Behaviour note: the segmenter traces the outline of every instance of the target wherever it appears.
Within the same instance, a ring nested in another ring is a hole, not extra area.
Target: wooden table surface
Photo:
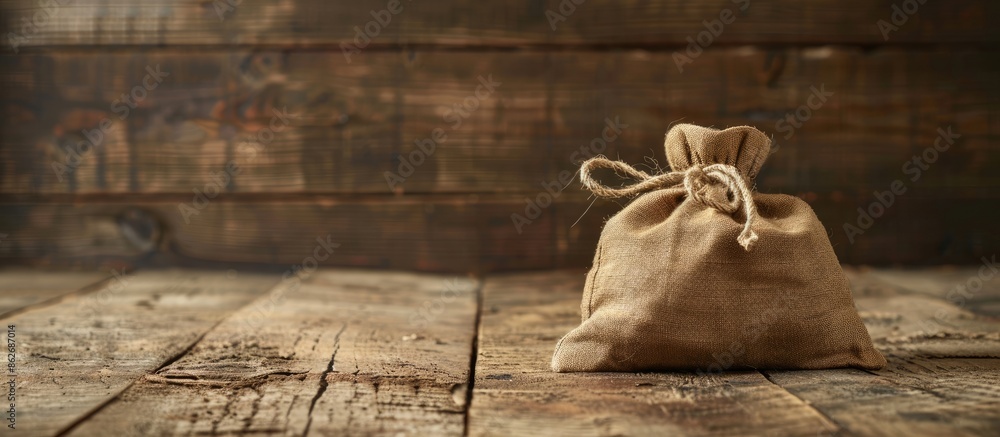
[[[14,332],[16,363],[16,435],[570,435],[804,435],[1000,435],[1000,277],[988,268],[940,268],[917,270],[848,269],[856,303],[878,349],[888,357],[888,368],[873,372],[854,369],[811,371],[739,371],[700,376],[692,372],[557,374],[547,368],[557,339],[577,324],[584,271],[555,271],[472,277],[352,270],[301,270],[302,279],[283,279],[283,272],[178,269],[90,273],[17,269],[0,269],[0,320]]]

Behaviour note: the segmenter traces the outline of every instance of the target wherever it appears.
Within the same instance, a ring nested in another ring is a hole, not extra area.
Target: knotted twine
[[[597,196],[613,198],[632,196],[655,190],[676,187],[683,184],[688,197],[698,202],[729,214],[737,213],[742,205],[746,218],[743,229],[736,241],[749,252],[759,237],[751,228],[757,217],[756,207],[746,180],[736,167],[726,164],[695,164],[683,171],[665,173],[652,176],[621,161],[612,161],[603,156],[597,156],[583,163],[581,167],[581,183]],[[620,175],[624,175],[639,181],[632,185],[621,188],[613,188],[603,184],[593,178],[591,172],[599,168],[611,169]],[[721,186],[726,189],[725,201],[712,193],[713,189]],[[732,198],[727,193],[733,193]]]

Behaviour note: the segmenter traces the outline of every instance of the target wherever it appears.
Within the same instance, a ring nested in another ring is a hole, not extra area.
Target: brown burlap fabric
[[[580,174],[585,186],[600,196],[629,196],[644,193],[606,223],[583,290],[582,323],[559,341],[550,366],[556,372],[694,369],[709,371],[752,368],[812,369],[846,367],[878,369],[887,363],[873,344],[855,309],[848,282],[833,251],[824,227],[806,202],[790,195],[753,193],[753,180],[770,151],[770,141],[762,132],[747,126],[718,130],[691,125],[677,125],[668,133],[665,146],[672,173],[649,175],[625,164],[600,157],[585,162]],[[602,185],[590,175],[595,168],[609,168],[640,182],[618,190]]]

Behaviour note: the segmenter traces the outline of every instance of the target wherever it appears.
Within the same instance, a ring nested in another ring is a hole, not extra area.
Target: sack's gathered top
[[[585,286],[581,305],[582,323],[559,341],[551,363],[554,372],[695,369],[714,371],[751,368],[812,369],[847,367],[878,369],[887,363],[875,348],[855,309],[848,282],[833,251],[825,229],[807,203],[791,195],[755,193],[753,182],[770,151],[770,139],[755,128],[743,126],[719,130],[681,123],[670,130],[665,140],[666,153],[672,172],[651,175],[622,162],[596,156],[581,167],[581,183],[600,197],[638,197],[605,224]],[[600,183],[593,172],[606,168],[638,182],[618,188]]]

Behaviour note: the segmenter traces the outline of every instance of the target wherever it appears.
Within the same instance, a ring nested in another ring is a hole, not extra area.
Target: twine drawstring
[[[733,214],[743,207],[746,217],[746,221],[737,241],[746,251],[750,251],[758,238],[751,226],[757,217],[756,207],[744,176],[733,166],[727,164],[695,165],[683,171],[665,173],[652,176],[621,161],[612,161],[603,156],[599,156],[582,163],[580,176],[581,182],[589,190],[600,197],[628,197],[651,191],[683,185],[689,198],[729,214]],[[591,176],[591,171],[601,168],[612,169],[617,173],[638,180],[635,184],[620,188],[613,188],[602,184]],[[720,200],[720,196],[713,196],[711,191],[723,188],[734,194],[731,200],[727,194],[724,201]]]

